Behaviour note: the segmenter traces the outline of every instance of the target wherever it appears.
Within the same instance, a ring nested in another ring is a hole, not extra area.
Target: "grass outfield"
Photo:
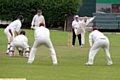
[[[1,35],[0,42],[0,78],[26,78],[26,80],[120,80],[120,40],[120,34],[106,34],[110,40],[110,51],[112,59],[114,64],[111,66],[107,66],[107,62],[106,59],[105,54],[101,48],[95,58],[94,65],[92,66],[84,66],[84,63],[86,63],[88,59],[89,46],[88,41],[88,37],[89,33],[86,34],[86,44],[84,48],[80,48],[78,45],[78,41],[77,39],[76,47],[71,47],[67,46],[68,44],[68,32],[52,31],[51,32],[51,39],[55,48],[58,59],[59,66],[53,66],[52,64],[51,57],[49,51],[45,46],[41,46],[37,51],[35,60],[32,65],[28,65],[27,62],[27,60],[24,55],[24,57],[19,56],[17,52],[16,52],[12,58],[10,58],[5,54],[7,41],[6,37],[3,32],[3,29],[0,29],[0,37]],[[28,39],[29,39],[29,45],[32,46],[34,39],[33,33],[35,33],[31,30],[26,30]]]

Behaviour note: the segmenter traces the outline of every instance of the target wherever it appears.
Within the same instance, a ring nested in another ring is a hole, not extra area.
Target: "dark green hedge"
[[[47,27],[60,26],[62,26],[64,23],[65,18],[66,18],[65,14],[66,14],[70,15],[75,14],[77,13],[82,2],[82,0],[0,0],[0,19],[3,20],[13,20],[17,18],[19,14],[20,15],[23,15],[25,19],[25,25],[23,26],[27,26],[29,27],[31,23],[31,21],[33,17],[37,12],[38,9],[41,9],[45,18],[46,23]]]

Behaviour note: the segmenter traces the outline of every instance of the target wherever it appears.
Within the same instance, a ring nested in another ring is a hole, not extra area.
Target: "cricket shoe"
[[[28,61],[27,64],[32,64],[32,61]]]
[[[58,64],[56,63],[52,64],[55,66],[58,66]]]
[[[8,55],[10,57],[14,56],[12,55],[14,54],[10,52]]]
[[[110,66],[114,63],[109,63],[106,65]]]
[[[92,66],[94,64],[86,63],[85,62],[85,66]]]
[[[72,47],[75,47],[73,44]]]
[[[80,45],[80,48],[83,48],[83,45]]]

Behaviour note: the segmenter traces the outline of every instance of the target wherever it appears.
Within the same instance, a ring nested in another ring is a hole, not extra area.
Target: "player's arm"
[[[31,29],[33,29],[35,25],[34,26],[35,22],[35,16],[34,16],[31,23]]]
[[[90,33],[89,38],[89,44],[91,48],[92,46],[92,35]]]
[[[72,29],[75,29],[75,25],[76,25],[74,21],[72,23]]]
[[[42,20],[45,26],[46,26],[45,23],[45,19],[43,15],[43,20]]]
[[[90,22],[94,20],[96,16],[95,16],[91,18],[90,17],[89,22]]]
[[[20,30],[16,31],[15,31],[18,36],[20,34]]]

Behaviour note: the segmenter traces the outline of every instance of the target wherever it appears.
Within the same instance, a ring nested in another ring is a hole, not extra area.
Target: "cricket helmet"
[[[25,31],[21,31],[20,34],[25,35],[26,35],[26,32]]]
[[[25,18],[21,15],[19,15],[18,19],[23,20]]]

